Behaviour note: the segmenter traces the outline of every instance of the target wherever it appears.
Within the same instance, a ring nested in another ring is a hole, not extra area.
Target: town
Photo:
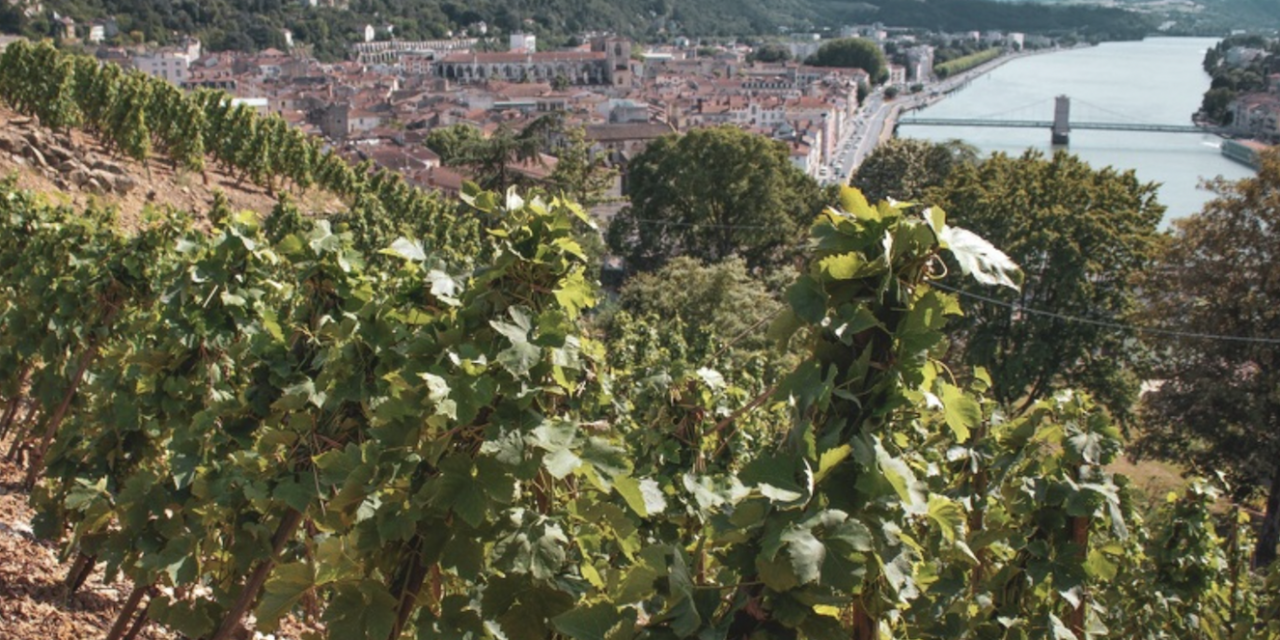
[[[560,114],[564,130],[581,127],[593,156],[620,170],[611,195],[624,193],[625,164],[658,136],[726,123],[787,143],[793,165],[825,185],[847,181],[854,168],[892,129],[892,115],[906,102],[892,103],[894,95],[923,93],[935,80],[935,43],[952,44],[983,52],[983,62],[1010,52],[1055,46],[1047,37],[997,32],[930,34],[875,25],[842,28],[839,37],[867,39],[893,55],[879,78],[860,68],[810,66],[804,63],[825,41],[816,34],[792,34],[763,47],[783,52],[780,60],[757,60],[756,48],[743,44],[709,45],[681,37],[664,46],[643,47],[627,38],[587,33],[574,48],[544,51],[533,34],[511,33],[501,42],[486,37],[486,24],[473,25],[467,37],[427,41],[396,40],[390,27],[367,26],[345,62],[322,63],[300,51],[207,52],[194,37],[168,47],[122,47],[103,44],[118,35],[113,20],[100,20],[85,24],[58,17],[61,43],[78,43],[99,60],[158,77],[186,89],[219,89],[263,114],[277,114],[292,125],[326,140],[345,157],[399,172],[413,185],[456,195],[467,178],[464,168],[443,166],[440,156],[423,144],[432,129],[468,124],[486,137],[501,128],[518,131],[541,116]],[[520,164],[513,168],[536,180],[555,168],[554,152]]]

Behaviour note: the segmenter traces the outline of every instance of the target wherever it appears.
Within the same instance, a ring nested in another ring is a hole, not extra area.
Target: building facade
[[[432,62],[431,69],[433,76],[461,84],[480,83],[491,81],[518,82],[552,82],[561,77],[573,85],[597,85],[630,86],[632,82],[630,67],[631,41],[620,38],[605,38],[592,43],[592,51],[515,52],[480,53],[476,52],[452,53]]]

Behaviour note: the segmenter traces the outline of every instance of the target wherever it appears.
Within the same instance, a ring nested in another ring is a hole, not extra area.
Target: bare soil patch
[[[114,153],[93,136],[78,130],[55,132],[41,126],[37,120],[0,106],[0,179],[15,175],[18,187],[46,195],[50,202],[81,208],[90,205],[117,207],[122,228],[135,229],[146,208],[188,211],[201,216],[212,207],[216,192],[222,192],[233,210],[251,210],[265,215],[276,205],[277,197],[248,181],[224,171],[209,159],[204,175],[174,168],[167,158],[157,155],[143,165]],[[303,194],[290,194],[305,214],[339,210],[345,207],[338,198],[315,188]]]

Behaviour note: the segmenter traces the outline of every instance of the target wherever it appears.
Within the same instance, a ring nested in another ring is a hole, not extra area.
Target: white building
[[[1267,52],[1261,48],[1237,47],[1229,48],[1224,58],[1227,65],[1231,67],[1241,67],[1246,66],[1266,56]]]
[[[871,25],[862,25],[844,26],[839,31],[840,38],[847,38],[858,37],[870,39],[878,43],[882,43],[886,41],[888,36],[887,30],[879,22]]]
[[[536,53],[536,36],[533,34],[527,34],[520,32],[516,32],[509,35],[509,48],[510,52],[528,53]]]
[[[906,84],[907,80],[907,68],[899,65],[889,64],[889,80],[888,84],[892,86],[902,86]]]
[[[921,45],[906,50],[907,68],[907,79],[917,82],[927,82],[933,76],[934,48],[928,45]]]
[[[187,81],[191,64],[200,57],[202,48],[199,40],[189,39],[182,46],[176,47],[167,47],[152,51],[134,54],[132,60],[135,68],[146,74],[169,81],[174,84],[179,85]]]
[[[366,24],[364,28],[364,42],[373,42],[376,36],[376,31],[372,25]]]
[[[810,41],[792,41],[785,43],[793,59],[802,61],[817,53],[821,46],[821,42],[809,40]]]
[[[253,98],[234,98],[230,101],[233,108],[240,105],[244,105],[262,115],[266,115],[269,110],[269,98],[259,97]]]

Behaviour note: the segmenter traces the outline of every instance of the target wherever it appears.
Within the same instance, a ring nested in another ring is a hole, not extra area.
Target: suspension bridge
[[[1069,141],[1070,131],[1077,130],[1121,131],[1179,133],[1209,133],[1213,131],[1193,124],[1181,125],[1142,122],[1126,115],[1080,101],[1083,105],[1101,114],[1101,118],[1094,121],[1073,121],[1070,117],[1072,103],[1068,96],[1062,95],[1054,99],[1053,120],[1024,119],[1016,116],[1024,116],[1030,108],[1044,108],[1044,101],[1007,110],[979,118],[932,118],[913,115],[899,119],[898,125],[931,126],[1023,128],[1050,129],[1053,144],[1066,145]]]

